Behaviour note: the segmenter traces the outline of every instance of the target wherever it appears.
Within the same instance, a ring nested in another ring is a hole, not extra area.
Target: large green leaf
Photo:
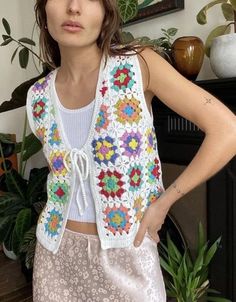
[[[39,169],[35,168],[31,170],[28,184],[27,195],[27,199],[28,199],[32,197],[34,198],[37,194],[42,192],[43,190],[44,192],[44,187],[47,180],[47,178],[49,171],[48,167],[44,167]],[[36,199],[35,202],[37,201]]]
[[[29,159],[32,156],[37,153],[42,149],[42,145],[41,143],[36,136],[32,133],[28,136],[27,136],[24,153],[23,154],[23,161],[25,161]]]
[[[23,203],[25,200],[25,199],[27,188],[27,181],[15,170],[13,169],[6,173],[6,181],[8,192],[14,193],[21,197]]]
[[[233,21],[234,19],[234,11],[232,7],[233,6],[227,3],[223,3],[221,7],[222,8],[222,12],[227,22],[228,21]]]
[[[0,215],[6,211],[9,207],[19,204],[21,201],[18,194],[17,196],[16,194],[9,192],[7,192],[2,195],[0,195]]]
[[[26,48],[24,47],[20,50],[19,55],[19,61],[20,65],[24,70],[27,67],[29,59],[29,50]]]
[[[137,15],[138,9],[138,1],[136,0],[119,0],[118,2],[118,6],[120,13],[120,15],[124,23],[125,23],[133,18]]]
[[[22,39],[21,37],[18,41],[20,42],[34,46],[36,45],[34,41],[28,38],[24,37]]]
[[[24,149],[24,151],[29,148],[30,148],[32,144],[34,144],[38,145],[40,143],[40,148],[41,150],[42,146],[40,142],[37,137],[32,133],[28,134],[30,135],[25,136]],[[18,142],[17,144],[16,142],[15,151],[16,153],[20,153],[21,151],[22,146],[22,142]],[[27,156],[25,156],[26,160],[28,159]],[[33,155],[32,153],[31,156]]]
[[[21,241],[23,241],[24,235],[30,228],[31,226],[31,209],[27,208],[23,209],[18,213],[16,221],[15,228],[17,236],[20,240]]]
[[[16,224],[12,232],[12,235],[11,244],[13,252],[18,256],[19,254],[20,243],[21,243],[20,239],[17,234],[16,228]]]
[[[8,21],[4,18],[2,18],[2,23],[7,34],[10,35],[11,33],[10,25],[9,25]]]
[[[29,269],[30,268],[33,266],[34,254],[35,254],[36,238],[36,225],[34,225],[25,233],[23,241],[21,244],[20,248],[20,252],[25,253],[26,253],[25,260],[26,267]]]
[[[207,22],[207,10],[212,7],[216,5],[217,4],[223,3],[227,3],[229,1],[227,0],[217,0],[213,1],[208,4],[202,8],[199,12],[196,17],[197,22],[202,25],[206,24]]]
[[[8,101],[3,102],[0,106],[0,113],[4,112],[25,106],[26,102],[27,93],[30,87],[31,86],[39,79],[47,75],[50,71],[47,69],[45,69],[42,74],[38,75],[38,76],[27,81],[21,84],[13,91],[11,99]]]
[[[206,40],[205,45],[205,52],[208,57],[210,57],[210,51],[213,39],[216,37],[226,34],[230,33],[231,30],[229,26],[225,25],[221,25],[219,26],[218,26],[214,29],[211,31]]]

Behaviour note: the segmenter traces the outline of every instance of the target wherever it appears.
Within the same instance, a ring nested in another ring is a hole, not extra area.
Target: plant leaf
[[[2,37],[4,41],[10,38],[10,36],[8,35],[4,35],[3,33]]]
[[[206,235],[205,237],[203,226],[201,222],[199,222],[198,229],[198,242],[197,251],[199,255],[200,251],[202,248],[206,243]]]
[[[8,21],[4,18],[2,18],[2,23],[7,34],[10,35],[11,33],[10,25],[9,25]]]
[[[145,0],[140,4],[138,5],[138,9],[142,9],[146,7],[151,4],[154,0]]]
[[[170,36],[175,36],[178,30],[177,28],[169,28],[167,31]]]
[[[199,12],[196,17],[197,22],[202,25],[206,24],[207,22],[207,10],[212,7],[216,5],[217,4],[222,3],[226,3],[229,1],[227,0],[217,0],[213,1],[208,4],[202,8]]]
[[[21,37],[18,41],[23,43],[35,46],[36,45],[34,41],[26,37],[22,38]]]
[[[227,22],[228,21],[234,21],[234,11],[231,4],[225,3],[224,2],[221,6],[222,10],[222,12]]]
[[[5,46],[9,44],[9,43],[13,41],[13,39],[11,38],[6,39],[4,42],[3,41],[0,45],[1,46]]]
[[[213,39],[216,37],[226,34],[230,33],[231,30],[229,26],[225,25],[222,25],[218,26],[210,32],[205,43],[205,52],[208,57],[210,57],[210,50],[212,43]]]
[[[19,196],[15,194],[8,192],[7,192],[2,195],[0,195],[0,213],[6,211],[6,209],[10,206],[18,203],[21,199],[19,199]]]
[[[171,266],[161,257],[160,258],[160,263],[164,270],[169,273],[172,277],[177,278],[177,277]]]
[[[0,113],[15,109],[25,106],[26,102],[27,93],[30,87],[31,86],[39,79],[47,75],[50,71],[49,69],[45,69],[41,74],[36,77],[24,82],[17,87],[15,89],[12,93],[11,99],[8,101],[4,101],[0,106]]]
[[[236,0],[229,0],[234,10],[236,11]]]
[[[23,161],[25,161],[29,159],[32,156],[37,153],[42,149],[42,145],[41,143],[33,133],[31,133],[31,134],[27,136],[27,140],[24,153],[23,156]]]
[[[210,262],[218,248],[221,240],[221,237],[219,237],[212,245],[207,252],[206,255],[204,264],[207,266]]]
[[[134,39],[134,35],[133,37],[132,33],[128,32],[124,32],[124,30],[121,34],[122,38],[122,41],[124,44],[132,42]]]
[[[6,173],[6,181],[7,187],[9,192],[14,193],[21,197],[23,203],[24,201],[27,188],[27,181],[15,170],[13,169]]]
[[[39,169],[35,168],[31,170],[28,184],[27,193],[27,199],[28,199],[35,196],[35,194],[42,192],[44,188],[44,186],[46,182],[49,171],[48,167],[44,167]]]
[[[232,301],[225,298],[211,296],[207,296],[207,301],[218,302],[232,302]]]
[[[20,211],[17,216],[15,228],[17,236],[20,240],[21,241],[23,241],[24,235],[26,231],[28,231],[31,225],[31,209],[27,208],[25,208]]]
[[[120,14],[121,18],[123,21],[125,23],[133,18],[137,15],[138,9],[138,4],[137,0],[119,0],[118,3],[118,7]]]
[[[19,53],[19,61],[21,68],[25,69],[27,67],[29,58],[29,51],[28,49],[24,47],[24,48],[21,49]]]
[[[18,46],[13,53],[12,57],[11,58],[11,63],[12,63],[19,48],[19,46]]]

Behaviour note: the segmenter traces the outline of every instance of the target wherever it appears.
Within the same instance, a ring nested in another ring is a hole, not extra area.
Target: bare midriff
[[[81,222],[67,219],[69,220],[67,220],[66,228],[76,232],[88,234],[98,234],[97,230],[97,226],[96,223],[85,222]]]

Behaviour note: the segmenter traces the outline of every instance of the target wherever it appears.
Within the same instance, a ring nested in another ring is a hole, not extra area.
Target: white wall
[[[130,31],[136,36],[147,35],[151,38],[158,38],[161,34],[161,28],[177,27],[179,30],[176,37],[187,35],[194,35],[198,36],[204,40],[212,28],[217,25],[223,23],[224,19],[218,7],[213,8],[209,15],[209,23],[204,26],[197,24],[196,19],[196,14],[209,0],[185,0],[185,9],[181,11],[160,17],[134,25],[125,28]],[[11,93],[17,85],[28,79],[37,75],[38,73],[32,62],[26,70],[22,70],[19,65],[17,56],[11,66],[10,59],[13,52],[17,45],[13,43],[0,49],[0,104],[5,100],[10,99]],[[0,0],[0,18],[5,17],[9,22],[12,28],[12,33],[16,39],[24,36],[31,37],[34,20],[34,11],[33,13],[34,0],[23,0],[25,1],[14,0],[6,1]],[[6,113],[0,114],[0,132],[11,133],[16,133],[18,142],[21,138],[23,125],[23,120],[25,109],[21,108]],[[208,58],[205,57],[204,63],[198,79],[206,79],[215,78],[210,68]],[[0,27],[0,34],[4,34],[4,30],[1,22]],[[41,162],[36,159],[37,165]]]
[[[224,18],[220,10],[220,6],[216,6],[210,9],[209,14],[208,23],[205,25],[199,25],[196,20],[196,16],[200,9],[205,5],[211,1],[209,0],[185,0],[185,9],[180,11],[163,16],[126,27],[125,26],[124,31],[130,31],[135,37],[144,36],[148,36],[151,38],[157,38],[162,35],[161,28],[165,28],[174,27],[179,28],[175,38],[182,36],[192,35],[200,37],[204,42],[210,31],[216,26],[224,23]],[[205,56],[203,65],[201,70],[198,76],[197,80],[207,79],[211,79],[216,78],[211,69],[209,63],[209,59]]]
[[[33,63],[31,55],[27,69],[22,69],[19,64],[18,55],[15,58],[12,64],[10,63],[12,55],[17,45],[17,44],[13,42],[6,46],[0,47],[0,101],[0,105],[3,101],[10,100],[12,91],[23,82],[39,74]],[[34,21],[34,16],[33,9],[34,1],[26,0],[22,1],[16,0],[6,1],[0,0],[0,34],[6,34],[2,22],[3,17],[8,20],[11,27],[11,35],[16,39],[27,37],[31,38]],[[24,107],[3,113],[0,113],[0,132],[7,133],[16,133],[17,141],[21,141],[22,136],[25,112],[25,107]],[[34,166],[41,166],[45,164],[41,153],[31,160]],[[36,43],[35,36],[37,39],[37,34],[36,32],[34,39]],[[38,50],[36,50],[37,54]]]

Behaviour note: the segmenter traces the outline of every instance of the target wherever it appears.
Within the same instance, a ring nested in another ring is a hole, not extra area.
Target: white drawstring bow
[[[79,181],[81,188],[83,204],[83,208],[80,203],[79,193],[79,189],[76,195],[76,200],[78,207],[80,215],[84,215],[83,214],[85,210],[88,206],[87,198],[86,197],[84,185],[84,180],[88,179],[89,171],[89,158],[87,154],[82,150],[81,150],[74,148],[69,151],[67,151],[63,160],[65,166],[68,171],[72,171],[71,170],[68,166],[66,161],[68,156],[70,156],[71,163],[72,169],[73,171],[77,171],[78,177],[79,177]]]

